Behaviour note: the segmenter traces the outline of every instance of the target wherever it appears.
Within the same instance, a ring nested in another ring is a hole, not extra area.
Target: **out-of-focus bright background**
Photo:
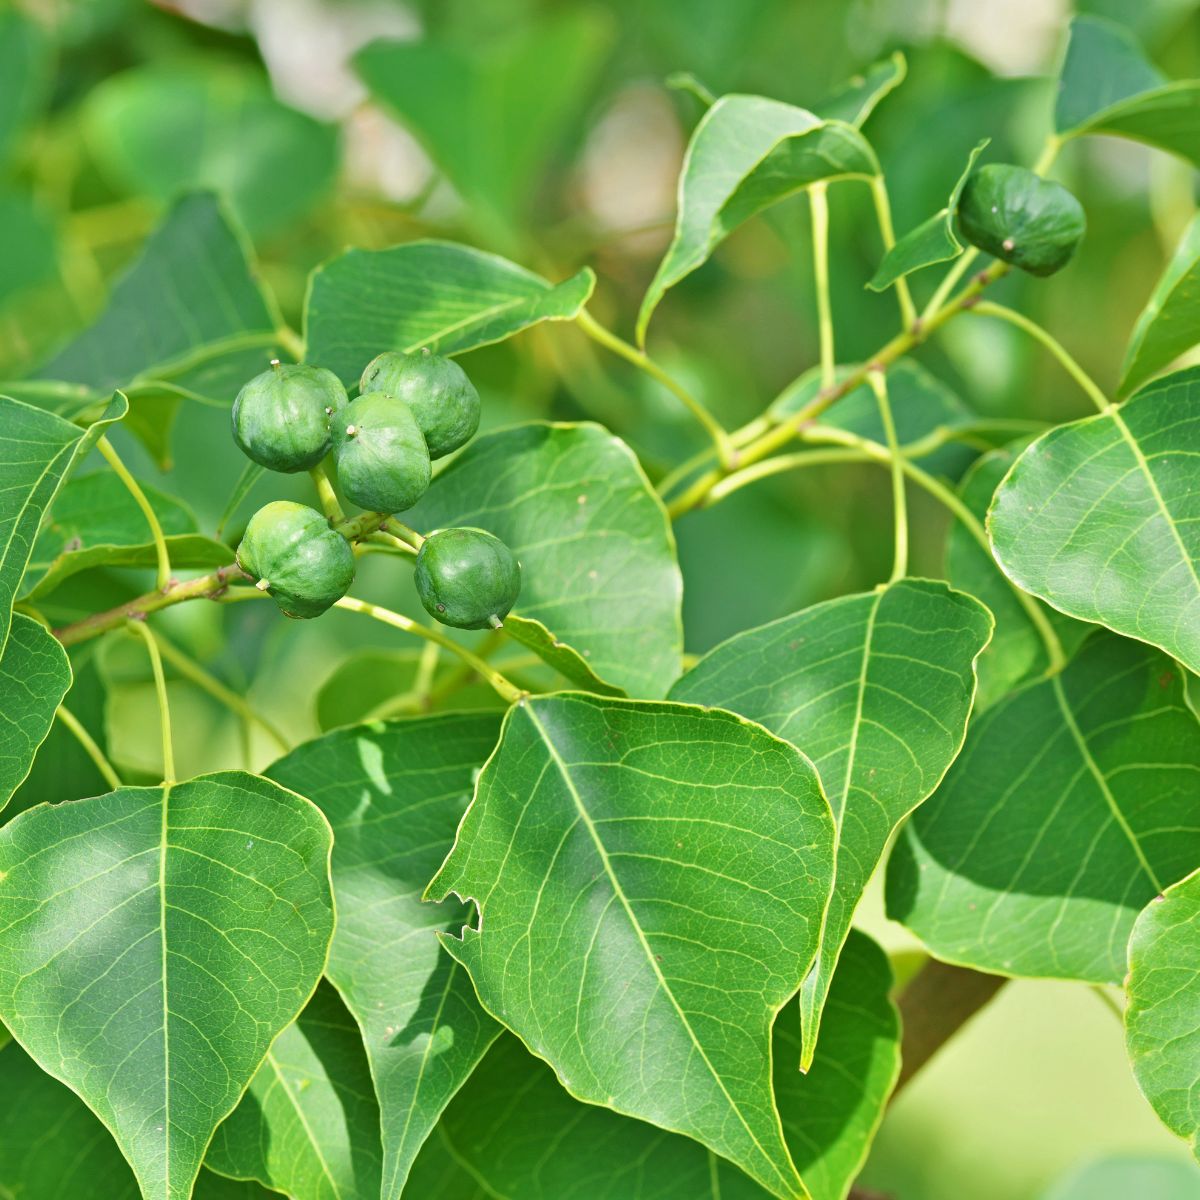
[[[286,319],[298,327],[308,270],[347,245],[378,247],[422,237],[453,237],[501,253],[556,280],[589,263],[601,276],[594,311],[624,335],[669,236],[680,157],[701,106],[667,77],[688,71],[713,92],[744,91],[810,104],[865,65],[901,49],[909,75],[865,127],[885,166],[899,232],[940,208],[972,145],[989,136],[991,160],[1032,162],[1048,132],[1056,62],[1069,9],[1064,0],[186,0],[0,0],[0,379],[20,379],[103,309],[109,289],[176,194],[196,186],[220,190],[245,226]],[[1176,1200],[1200,1196],[1200,1174],[1135,1091],[1124,1056],[1119,1021],[1093,991],[1075,984],[1014,983],[911,1087],[890,1112],[862,1182],[897,1200]],[[688,650],[699,653],[733,632],[884,577],[891,551],[884,475],[847,468],[784,477],[679,523]],[[650,348],[731,426],[748,420],[817,355],[806,204],[801,197],[748,224],[664,302]],[[1050,281],[1005,280],[1006,299],[1048,325],[1102,386],[1114,383],[1125,338],[1195,202],[1192,170],[1126,142],[1092,139],[1070,145],[1055,171],[1087,207],[1088,239],[1072,267]],[[532,416],[600,420],[629,440],[655,477],[699,447],[695,430],[670,396],[598,353],[575,329],[547,325],[466,359],[493,426]],[[285,628],[266,611],[220,614],[172,613],[174,635],[231,682],[255,678],[255,699],[300,737],[317,732],[312,685],[381,635],[338,620]],[[1084,414],[1086,401],[1008,325],[962,319],[921,359],[978,413],[1062,419]],[[866,188],[847,183],[832,189],[833,289],[840,360],[866,355],[895,331],[895,299],[863,290],[881,252]],[[121,450],[213,527],[240,470],[223,405],[183,404],[176,417],[174,457],[125,440]],[[1195,0],[1088,0],[1077,6],[1127,23],[1169,75],[1200,75],[1200,21]],[[95,694],[122,767],[154,771],[146,678],[118,652],[107,656]],[[242,751],[230,716],[180,680],[172,685],[178,724],[192,732],[180,767],[238,765]],[[916,497],[915,573],[938,570],[945,519]],[[864,922],[892,950],[910,944],[874,899]]]

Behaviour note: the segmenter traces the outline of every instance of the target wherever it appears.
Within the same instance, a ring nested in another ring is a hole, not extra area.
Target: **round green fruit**
[[[424,438],[413,414],[406,404],[381,392],[371,392],[351,402],[335,416],[332,430],[338,480],[344,495],[355,504],[372,511],[392,513],[403,511],[415,504],[429,486],[431,475],[430,457]]]
[[[972,172],[961,191],[957,211],[958,224],[965,238],[975,247],[1036,276],[1049,276],[1067,264],[1081,241],[1086,228],[1085,214],[1078,200],[1062,185],[1042,178],[1026,168],[1004,164],[990,164]]]
[[[360,387],[361,393],[382,392],[400,399],[410,407],[425,438],[431,459],[438,459],[465,444],[477,431],[480,418],[480,397],[466,374],[456,362],[424,351],[412,354],[385,352],[374,359],[363,372]]]
[[[330,450],[330,418],[347,404],[347,393],[338,378],[327,369],[301,364],[276,365],[249,381],[239,392],[232,409],[233,436],[238,446],[251,460],[271,470],[292,473],[310,469],[318,464]]]
[[[355,559],[350,545],[320,513],[302,504],[286,501],[268,503],[251,518],[237,551],[238,566],[256,580],[257,587],[271,595],[282,612],[292,618],[313,618],[324,612],[348,591],[355,575]]]
[[[500,539],[482,529],[460,527],[441,530],[426,538],[417,556],[415,571],[416,587],[422,603],[428,613],[443,624],[466,629],[477,629],[495,625],[511,610],[519,595],[521,583],[520,566],[510,549]]]

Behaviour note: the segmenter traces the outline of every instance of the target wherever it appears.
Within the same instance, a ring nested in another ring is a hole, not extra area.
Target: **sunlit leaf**
[[[1181,673],[1166,655],[1102,631],[1091,637],[1061,675],[1023,686],[973,721],[964,748],[935,795],[915,813],[890,858],[887,884],[888,914],[910,927],[939,958],[1003,974],[1118,982],[1125,976],[1128,934],[1141,907],[1200,862],[1200,815],[1196,803],[1200,763],[1200,726],[1184,700]]]
[[[258,777],[228,771],[162,787],[127,788],[76,803],[32,808],[0,829],[0,1018],[41,1067],[76,1091],[109,1128],[135,1172],[147,1200],[187,1200],[212,1131],[237,1103],[275,1036],[306,1003],[322,971],[333,922],[328,875],[330,832],[320,813],[300,797]]]
[[[771,1088],[770,1026],[813,962],[832,875],[833,823],[813,765],[787,743],[728,713],[686,705],[621,701],[571,692],[528,700],[509,710],[499,747],[484,769],[450,855],[428,890],[433,899],[453,893],[478,903],[480,924],[442,942],[467,969],[483,1004],[554,1067],[566,1089],[580,1098],[688,1135],[740,1166],[776,1196],[804,1195],[781,1131]]]
[[[974,662],[991,637],[992,617],[975,599],[934,581],[903,580],[872,592],[835,599],[733,637],[700,660],[671,690],[671,699],[724,707],[756,721],[800,748],[816,765],[839,827],[835,884],[824,926],[818,964],[805,980],[800,999],[803,1028],[803,1067],[812,1062],[823,1006],[855,909],[895,827],[935,789],[961,747],[975,691]]]
[[[481,1009],[465,972],[438,944],[434,931],[459,927],[466,912],[461,904],[424,905],[420,895],[450,846],[469,797],[474,775],[495,745],[500,717],[492,712],[427,717],[344,729],[303,745],[270,768],[271,777],[311,798],[324,811],[334,829],[333,884],[339,917],[326,972],[361,1028],[383,1120],[383,1200],[398,1199],[414,1157],[444,1108],[496,1036],[499,1028]]]
[[[410,515],[413,523],[427,531],[458,524],[488,529],[507,543],[522,564],[522,589],[515,612],[544,624],[584,660],[595,675],[635,695],[662,696],[679,672],[682,635],[680,624],[681,583],[670,526],[634,455],[625,444],[598,426],[530,423],[479,437],[442,473]]]
[[[1128,1002],[1125,1014],[1128,1049],[1137,1083],[1165,1124],[1187,1142],[1200,1160],[1200,871],[1196,871],[1152,900],[1135,922],[1129,946]]]
[[[583,656],[553,634],[542,622],[511,613],[504,621],[505,632],[515,641],[525,646],[565,678],[579,687],[600,695],[625,696],[624,690],[606,682],[597,676]]]
[[[1024,451],[996,492],[988,527],[998,563],[1014,582],[1070,616],[1106,625],[1119,633],[1160,646],[1194,671],[1200,671],[1200,490],[1195,485],[1197,458],[1200,454],[1200,367],[1155,380],[1118,408],[1049,431]]]

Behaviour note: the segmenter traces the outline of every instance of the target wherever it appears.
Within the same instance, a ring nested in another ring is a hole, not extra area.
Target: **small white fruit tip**
[[[255,585],[256,589],[264,592],[268,590],[270,586],[269,581],[265,578],[257,581]]]

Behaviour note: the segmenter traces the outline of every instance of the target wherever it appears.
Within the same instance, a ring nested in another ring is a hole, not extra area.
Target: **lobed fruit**
[[[965,238],[979,249],[1037,276],[1049,276],[1065,266],[1075,252],[1085,232],[1086,218],[1080,202],[1061,184],[1043,179],[1028,169],[1006,164],[990,164],[972,172],[961,191],[957,211],[958,224]]]
[[[436,532],[425,539],[416,559],[415,582],[422,603],[428,613],[443,624],[466,629],[477,629],[495,625],[511,610],[519,595],[521,583],[520,565],[505,543],[487,531],[469,527],[455,527]]]
[[[235,400],[232,411],[233,437],[240,449],[253,461],[271,470],[292,473],[310,469],[318,464],[329,451],[331,417],[348,403],[346,391],[337,377],[326,369],[303,364],[275,364],[271,368],[247,382]]]
[[[465,444],[477,431],[480,419],[480,399],[477,391],[461,367],[452,360],[424,352],[409,354],[389,351],[379,355],[364,370],[360,384],[361,393],[382,392],[400,399],[410,408],[425,438],[430,457],[436,460]]]
[[[430,456],[422,433],[410,408],[392,396],[377,391],[358,397],[335,415],[332,433],[338,480],[344,495],[354,503],[367,510],[391,513],[402,511],[414,505],[428,487],[431,479]]]
[[[251,519],[237,551],[237,564],[268,593],[286,616],[303,619],[317,617],[347,593],[355,574],[354,554],[348,541],[330,527],[325,517],[305,505],[288,501],[275,501],[258,510]]]

